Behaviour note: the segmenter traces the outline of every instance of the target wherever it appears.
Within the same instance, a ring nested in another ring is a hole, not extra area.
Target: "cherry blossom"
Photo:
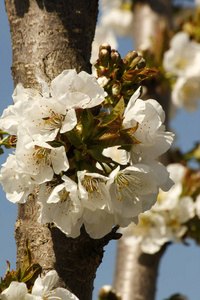
[[[164,57],[163,63],[165,70],[179,76],[191,76],[192,73],[194,75],[192,76],[199,75],[200,73],[200,45],[194,41],[190,41],[189,35],[185,32],[179,32],[171,39],[170,44],[170,48],[169,50],[165,52]]]
[[[159,181],[158,177],[154,176],[154,168],[147,165],[141,164],[137,164],[128,167],[122,170],[120,170],[118,166],[110,175],[110,180],[108,183],[110,191],[112,201],[115,212],[116,220],[118,216],[129,219],[137,217],[140,213],[150,209],[156,201],[158,193],[158,189],[162,184],[163,188],[169,188],[173,183],[169,178],[169,174],[163,166],[155,162],[157,171],[159,169],[159,171],[161,180]],[[119,223],[116,221],[117,224],[123,226],[125,225]],[[165,182],[163,182],[163,178],[165,178]]]
[[[68,290],[63,288],[57,288],[53,289],[59,278],[58,274],[55,270],[51,270],[53,271],[49,271],[42,279],[40,276],[36,279],[34,284],[32,290],[31,294],[28,293],[28,290],[25,283],[21,282],[12,281],[9,287],[0,294],[0,299],[3,300],[46,300],[50,299],[65,300],[78,300],[78,298]]]
[[[123,124],[125,128],[137,127],[137,129],[132,136],[136,139],[136,143],[132,147],[130,155],[132,162],[137,162],[138,159],[142,159],[144,161],[151,159],[154,159],[168,150],[172,144],[174,135],[170,132],[165,131],[165,127],[163,123],[165,119],[165,114],[160,104],[155,100],[151,99],[144,101],[138,98],[140,92],[138,89],[133,95],[130,100],[128,105],[125,110]]]
[[[26,118],[23,123],[23,127],[28,128],[29,135],[35,140],[46,141],[51,141],[55,139],[58,133],[58,132],[63,133],[69,131],[74,128],[77,123],[76,114],[74,109],[67,110],[65,106],[61,103],[52,98],[48,99],[49,98],[42,98],[37,101],[34,101],[34,103],[26,108]]]
[[[200,92],[200,75],[196,76],[187,76],[179,77],[176,82],[173,88],[172,93],[172,100],[173,104],[179,107],[181,107],[188,111],[188,112],[192,113],[196,111],[198,107],[198,104]]]
[[[67,110],[74,108],[91,108],[100,104],[104,101],[106,94],[103,89],[98,83],[95,77],[83,71],[78,74],[75,70],[65,70],[52,81],[50,90],[52,97],[56,99],[65,105]]]
[[[71,179],[64,175],[62,178],[63,182],[55,187],[50,194],[51,195],[46,196],[46,186],[44,185],[40,186],[39,201],[37,201],[41,204],[41,208],[40,215],[38,221],[42,223],[53,223],[62,231],[67,235],[74,238],[80,235],[80,227],[82,226],[82,222],[79,218],[82,216],[83,206],[78,197],[77,184]]]
[[[16,159],[21,169],[27,174],[33,178],[34,182],[39,184],[50,180],[53,178],[54,172],[58,174],[62,171],[66,171],[69,167],[68,160],[65,151],[64,146],[54,148],[45,142],[37,142],[32,140],[28,135],[24,134],[24,135],[20,136],[18,142],[16,152]]]

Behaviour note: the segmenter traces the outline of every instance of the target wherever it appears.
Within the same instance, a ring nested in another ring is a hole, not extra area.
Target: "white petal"
[[[25,296],[28,292],[27,288],[25,283],[21,282],[12,281],[9,287],[1,293],[1,300],[24,300]]]

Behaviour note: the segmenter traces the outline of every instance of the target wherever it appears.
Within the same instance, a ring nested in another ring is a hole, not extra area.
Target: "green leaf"
[[[117,117],[123,113],[124,107],[124,100],[122,97],[113,109],[110,114],[106,116],[100,125],[100,126],[104,127],[105,126],[109,126],[110,123],[114,121]]]

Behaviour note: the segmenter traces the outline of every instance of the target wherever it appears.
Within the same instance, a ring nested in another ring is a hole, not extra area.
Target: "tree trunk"
[[[136,243],[132,245],[126,243],[126,238],[124,237],[118,241],[118,245],[114,283],[114,289],[122,295],[122,300],[154,300],[155,294],[159,263],[161,258],[165,251],[166,245],[158,252],[153,255],[146,254],[141,251],[140,245]],[[162,30],[169,30],[172,24],[171,11],[171,1],[167,0],[151,0],[153,1],[136,0],[134,3],[134,41],[135,49],[143,48],[152,48],[151,40]],[[170,88],[163,89],[155,79],[148,82],[146,88],[145,99],[152,98],[157,100],[162,106],[166,114],[166,127],[168,127],[168,115],[170,108]],[[164,165],[165,164],[169,163],[169,158],[167,154],[164,154],[160,159]]]
[[[124,237],[119,240],[118,244],[117,255],[117,262],[114,281],[114,289],[122,295],[122,300],[154,300],[156,289],[156,282],[158,274],[158,269],[160,260],[165,251],[166,247],[167,246],[163,246],[160,251],[152,255],[143,253],[138,242],[133,242],[130,247],[130,244],[126,243],[126,239]]]
[[[98,0],[47,0],[5,0],[6,8],[10,25],[13,54],[13,60],[12,73],[15,86],[19,81],[26,87],[40,88],[36,79],[36,75],[43,79],[48,83],[65,69],[75,68],[78,72],[82,70],[90,72],[90,62],[91,44],[93,40],[98,10]],[[37,202],[37,191],[28,197],[26,204],[19,204],[15,235],[17,247],[17,268],[22,264],[24,245],[27,238],[29,239],[30,245],[34,258],[43,268],[44,273],[52,269],[56,269],[60,277],[59,286],[68,287],[80,300],[92,299],[93,282],[96,274],[96,270],[101,262],[103,255],[103,247],[108,243],[110,239],[115,238],[115,231],[112,232],[105,237],[99,240],[94,240],[89,237],[83,228],[80,236],[76,239],[68,238],[57,228],[50,228],[46,225],[39,224],[37,221],[39,214]]]

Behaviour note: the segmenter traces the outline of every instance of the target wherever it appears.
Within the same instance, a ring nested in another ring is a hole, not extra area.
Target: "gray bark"
[[[126,238],[122,238],[118,241],[118,245],[116,261],[117,261],[116,265],[114,281],[114,288],[117,292],[121,294],[123,300],[154,300],[156,291],[156,283],[157,279],[160,260],[166,249],[166,245],[162,247],[160,251],[152,255],[143,253],[141,250],[139,243],[135,242],[131,245],[126,243]]]
[[[10,26],[12,44],[13,58],[12,73],[15,86],[20,82],[26,87],[41,88],[36,80],[36,76],[42,77],[48,83],[65,69],[75,68],[78,72],[82,70],[90,72],[90,59],[91,45],[94,35],[98,10],[98,0],[47,0],[5,0],[5,3]],[[92,299],[93,282],[96,274],[96,270],[101,262],[103,255],[103,248],[115,235],[114,231],[103,238],[99,240],[93,240],[88,236],[83,227],[80,237],[75,239],[67,238],[58,228],[50,228],[46,225],[38,224],[37,219],[39,214],[37,202],[37,191],[30,196],[26,203],[18,205],[18,215],[16,223],[17,267],[22,264],[24,246],[26,238],[28,238],[35,262],[41,264],[44,273],[52,269],[56,269],[60,277],[59,286],[68,287],[81,300]]]

